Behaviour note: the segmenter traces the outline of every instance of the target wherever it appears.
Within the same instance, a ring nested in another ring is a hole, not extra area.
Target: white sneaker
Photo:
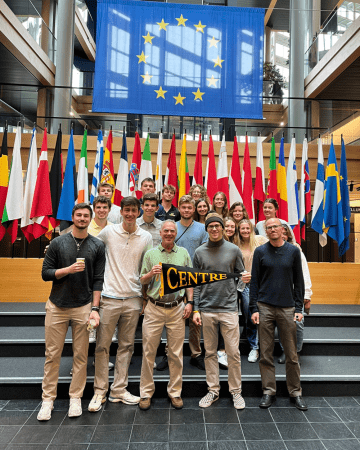
[[[109,361],[108,366],[109,371],[113,369],[114,369],[114,364]],[[92,363],[92,364],[95,368],[95,358]],[[71,373],[72,375],[72,370]]]
[[[99,394],[95,394],[89,404],[88,409],[89,412],[96,412],[100,410],[102,406],[102,404],[106,402],[106,397],[103,397]]]
[[[259,353],[257,349],[252,349],[249,354],[248,357],[248,362],[253,363],[257,362],[257,361],[259,357]]]
[[[218,358],[218,362],[221,369],[227,370],[228,368],[228,362],[227,355],[225,351],[219,351],[217,352]]]
[[[199,406],[203,408],[209,407],[213,403],[219,399],[219,396],[212,392],[209,392],[206,396],[201,399],[199,403]]]
[[[96,341],[96,329],[92,329],[91,331],[90,329],[89,336],[89,343],[95,343]]]
[[[114,403],[119,402],[123,402],[124,404],[133,405],[138,404],[140,401],[140,397],[135,396],[130,393],[131,392],[125,391],[123,395],[120,397],[113,397],[111,394],[109,397],[109,401]]]
[[[82,409],[81,402],[81,398],[70,398],[70,404],[68,412],[68,416],[71,417],[78,417],[82,415]]]
[[[117,342],[118,340],[118,326],[116,326],[114,333],[112,337],[112,342]]]
[[[232,394],[234,405],[235,408],[241,410],[245,408],[245,402],[241,394],[239,393],[232,393]]]
[[[41,408],[37,416],[37,420],[40,421],[47,421],[51,419],[51,413],[53,409],[53,401],[43,401],[41,407]]]

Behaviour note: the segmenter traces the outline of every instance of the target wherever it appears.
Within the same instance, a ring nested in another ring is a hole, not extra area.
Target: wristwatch
[[[99,312],[100,308],[95,306],[92,306],[91,311],[94,311]]]
[[[194,301],[187,301],[187,304],[189,304],[193,306],[194,305]]]

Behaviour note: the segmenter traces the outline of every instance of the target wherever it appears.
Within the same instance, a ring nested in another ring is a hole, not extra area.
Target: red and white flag
[[[236,202],[240,202],[243,203],[242,194],[242,188],[241,175],[240,162],[238,148],[237,139],[235,135],[234,142],[232,159],[230,171],[229,184],[229,201],[230,199],[229,206]]]
[[[176,207],[178,206],[178,181],[176,161],[176,145],[175,134],[173,134],[170,150],[168,158],[166,171],[165,178],[165,185],[171,185],[175,187],[176,193],[171,203]]]
[[[225,132],[223,136],[219,154],[217,174],[217,182],[219,191],[222,191],[226,196],[229,205],[229,180],[228,176],[227,155],[225,137]]]
[[[212,136],[210,133],[209,150],[206,170],[205,181],[204,185],[207,190],[207,195],[212,203],[214,195],[219,191],[218,187],[216,170],[214,150]]]
[[[199,134],[199,139],[198,143],[196,156],[194,169],[194,173],[193,177],[192,184],[193,185],[197,184],[202,186],[203,184],[202,163],[202,144],[201,131]]]
[[[114,205],[120,206],[122,198],[129,196],[129,173],[127,152],[126,135],[124,131],[123,137],[123,141],[118,173],[116,183],[114,199]]]
[[[47,233],[51,233],[53,227],[50,220],[50,216],[52,215],[52,209],[50,185],[47,145],[47,130],[45,127],[37,174],[36,183],[30,216],[34,223],[33,230],[33,234],[35,239]],[[49,235],[46,236],[50,239]]]
[[[257,145],[256,168],[256,174],[254,194],[255,213],[257,221],[261,221],[265,219],[263,211],[263,204],[266,198],[265,193],[264,165],[263,158],[263,154],[262,139],[259,135],[257,138]]]
[[[129,182],[129,187],[130,195],[135,197],[135,196],[139,199],[143,196],[139,184],[139,177],[141,165],[141,150],[140,139],[137,131],[135,134],[135,140],[133,153],[132,162],[130,167]]]
[[[250,158],[249,151],[248,141],[248,137],[246,136],[245,148],[244,152],[243,173],[243,190],[242,188],[243,196],[243,203],[250,219],[252,223],[255,223],[254,210],[253,196],[252,179]]]

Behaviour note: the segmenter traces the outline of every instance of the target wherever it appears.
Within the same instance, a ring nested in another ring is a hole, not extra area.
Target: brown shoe
[[[146,411],[144,410],[149,410],[151,406],[151,398],[141,398],[139,403],[139,407],[140,409]]]
[[[172,405],[175,409],[182,409],[183,407],[183,402],[181,398],[182,397],[178,397],[172,398],[170,396],[170,400]]]

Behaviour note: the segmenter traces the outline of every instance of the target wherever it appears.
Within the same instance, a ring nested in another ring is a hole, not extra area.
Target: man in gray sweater
[[[220,384],[219,379],[219,368],[217,356],[218,334],[218,325],[224,338],[226,352],[228,356],[228,380],[229,388],[236,409],[245,409],[245,402],[241,394],[241,364],[239,348],[239,326],[237,296],[237,285],[234,279],[230,279],[219,282],[196,287],[194,291],[194,310],[193,321],[198,325],[203,325],[203,332],[205,351],[205,363],[206,377],[209,393],[199,401],[199,406],[204,408],[209,406],[219,399]],[[214,213],[205,221],[205,228],[209,235],[209,240],[196,250],[193,262],[194,267],[209,272],[216,270],[228,272],[244,272],[242,253],[237,246],[224,240],[223,236],[224,224],[221,216]]]

